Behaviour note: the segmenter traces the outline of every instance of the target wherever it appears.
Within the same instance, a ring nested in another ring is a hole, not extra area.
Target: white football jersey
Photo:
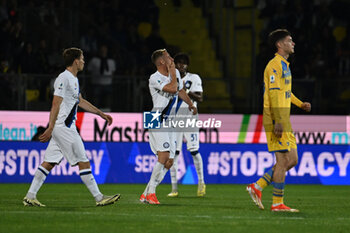
[[[184,83],[185,88],[189,90],[191,92],[203,92],[202,83],[201,79],[199,76],[199,75],[191,73],[188,72],[181,80],[181,83]],[[192,114],[192,113],[188,108],[188,104],[187,104],[182,100],[180,99],[178,102],[177,106],[176,111],[179,111],[180,109],[181,114],[193,115]],[[197,101],[194,101],[191,99],[195,107],[196,106],[197,108]]]
[[[59,96],[63,98],[59,111],[55,126],[66,126],[70,128],[72,125],[75,126],[76,117],[77,109],[79,102],[79,98],[80,90],[78,78],[73,75],[70,71],[66,70],[60,74],[56,79],[54,85],[54,95]]]
[[[156,111],[158,110],[161,114],[162,112],[162,116],[173,118],[175,115],[175,109],[177,105],[178,97],[178,91],[182,89],[184,84],[180,81],[181,77],[179,72],[176,68],[176,76],[178,84],[178,90],[176,94],[173,94],[166,92],[163,91],[164,86],[170,83],[171,81],[170,73],[168,77],[161,74],[161,73],[157,71],[151,75],[149,81],[149,85],[150,93],[152,97],[153,105],[152,111]]]

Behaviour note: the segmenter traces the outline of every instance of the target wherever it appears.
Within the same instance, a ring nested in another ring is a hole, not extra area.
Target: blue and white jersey
[[[181,80],[181,83],[184,83],[184,87],[189,90],[189,91],[194,93],[197,92],[203,92],[202,83],[202,81],[199,75],[191,73],[188,72]],[[177,114],[189,115],[190,116],[195,116],[188,108],[188,104],[187,104],[182,100],[180,99],[177,104],[176,110]],[[192,100],[194,106],[197,107],[197,101],[194,101]]]
[[[177,104],[178,98],[178,91],[182,89],[184,84],[180,81],[181,77],[179,72],[176,68],[176,76],[178,84],[178,90],[175,94],[168,93],[163,91],[164,86],[171,82],[171,78],[170,73],[167,77],[157,71],[151,75],[149,81],[149,85],[150,93],[152,97],[153,105],[152,111],[156,111],[158,110],[161,114],[162,120],[166,120],[170,118],[174,118],[175,114],[175,109]]]
[[[75,126],[76,117],[77,109],[79,102],[79,98],[80,90],[78,78],[73,75],[70,71],[66,70],[60,74],[56,79],[54,83],[54,95],[59,96],[63,98],[59,111],[55,126],[66,126],[70,128],[73,124]]]

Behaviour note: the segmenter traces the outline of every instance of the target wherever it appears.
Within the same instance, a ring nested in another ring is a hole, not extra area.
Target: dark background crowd
[[[295,55],[291,58],[293,63],[293,78],[304,78],[309,79],[315,77],[322,79],[348,76],[350,72],[349,55],[350,57],[350,26],[349,21],[350,1],[313,1],[291,0],[286,1],[268,0],[266,1],[258,1],[257,6],[261,8],[260,16],[264,21],[265,28],[260,33],[261,40],[266,42],[268,33],[277,28],[286,28],[292,33],[293,39],[296,44]],[[267,51],[267,43],[262,43],[260,52],[261,56],[266,56],[265,60],[261,59],[262,63],[266,63],[270,55]]]
[[[350,82],[348,81],[350,76],[350,20],[349,16],[350,8],[350,1],[328,0],[303,1],[301,0],[268,0],[264,1],[257,1],[256,5],[260,12],[259,16],[264,22],[264,27],[260,34],[261,41],[259,53],[257,57],[257,80],[261,79],[264,68],[272,55],[267,43],[267,37],[270,32],[277,28],[287,28],[292,34],[293,40],[296,44],[295,49],[295,53],[290,58],[293,81],[293,91],[300,92],[299,96],[305,99],[318,101],[318,112],[325,114],[349,114],[350,98]],[[318,96],[313,96],[318,92]]]
[[[117,67],[114,74],[127,75],[143,74],[151,68],[149,62],[150,53],[156,48],[166,46],[165,41],[158,35],[158,18],[159,10],[152,0],[134,1],[125,1],[117,0],[109,1],[103,0],[99,1],[87,0],[82,1],[50,0],[45,1],[31,0],[26,1],[14,0],[0,0],[0,22],[1,28],[0,43],[1,72],[46,74],[55,72],[62,66],[61,55],[63,48],[70,46],[78,46],[83,49],[87,64],[95,56],[114,60]],[[106,54],[103,50],[107,50]]]
[[[149,75],[155,70],[150,61],[150,55],[155,49],[169,47],[159,33],[159,9],[153,0],[131,0],[127,1],[117,0],[78,0],[74,1],[64,0],[0,0],[0,58],[2,74],[50,74],[55,75],[63,70],[61,54],[64,48],[74,46],[82,48],[84,52],[86,65],[84,74],[118,75],[125,76]],[[314,80],[345,79],[350,76],[350,29],[349,18],[350,6],[349,1],[343,0],[328,1],[316,0],[312,1],[292,0],[264,0],[255,2],[256,8],[264,22],[264,27],[259,33],[261,43],[257,55],[257,83],[261,80],[263,70],[271,56],[266,40],[268,33],[277,28],[286,28],[292,32],[293,39],[296,43],[296,54],[291,59],[293,79]],[[329,101],[345,101],[345,107],[350,98],[347,86],[335,84],[328,87],[329,94],[337,97]],[[8,90],[6,86],[8,81],[0,78],[1,90],[1,109],[12,109],[6,98]],[[40,99],[47,98],[46,88],[40,88]],[[105,80],[95,84],[108,85],[109,81]],[[182,1],[174,0],[174,6],[180,6]],[[203,7],[200,1],[194,1],[196,7]],[[44,82],[42,86],[49,86],[50,82]],[[321,96],[322,101],[327,101],[327,97]],[[309,88],[318,88],[313,86]]]

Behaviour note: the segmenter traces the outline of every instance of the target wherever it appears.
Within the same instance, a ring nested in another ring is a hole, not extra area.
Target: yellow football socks
[[[284,182],[282,183],[274,183],[273,186],[274,186],[273,191],[273,203],[271,204],[275,205],[284,203],[283,202],[284,192],[284,187],[285,183]]]
[[[270,184],[272,179],[273,173],[272,167],[268,172],[267,172],[256,182],[257,184],[262,190]]]

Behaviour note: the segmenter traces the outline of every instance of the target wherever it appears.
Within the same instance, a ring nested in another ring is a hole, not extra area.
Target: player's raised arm
[[[168,92],[172,94],[175,94],[177,91],[177,82],[175,66],[173,59],[169,58],[166,59],[166,63],[167,67],[169,73],[170,73],[171,78],[171,82],[167,84],[163,87],[162,91]]]
[[[109,115],[104,113],[99,109],[93,105],[88,101],[81,96],[81,93],[79,96],[79,107],[80,107],[86,111],[93,113],[100,116],[101,118],[105,119],[108,123],[108,125],[111,125],[113,121],[113,118]]]

